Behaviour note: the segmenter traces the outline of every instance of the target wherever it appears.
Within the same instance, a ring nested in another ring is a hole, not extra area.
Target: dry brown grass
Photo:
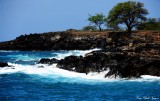
[[[140,35],[142,38],[143,36],[152,38],[155,43],[160,43],[160,31],[150,31],[142,30],[144,31],[139,31],[135,32],[136,35]]]
[[[70,31],[70,35],[71,34],[74,36],[79,37],[77,36],[81,37],[85,36],[83,37],[96,37],[100,38],[100,37],[104,38],[108,36],[110,34],[112,33],[110,32],[124,32],[122,31],[100,31],[102,32],[98,31]],[[134,33],[131,35],[135,35],[141,37],[145,37],[143,36],[148,37],[149,37],[155,40],[154,41],[154,42],[159,43],[160,43],[160,31],[156,31],[152,30],[154,31],[150,30],[152,31],[144,30],[140,30],[142,31],[135,31],[131,32]]]
[[[93,31],[95,32],[89,31],[74,31],[70,33],[75,36],[92,36],[101,37],[105,37],[107,33],[108,35],[108,32],[97,32]]]

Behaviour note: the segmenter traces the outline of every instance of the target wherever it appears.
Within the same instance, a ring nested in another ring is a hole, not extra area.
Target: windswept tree
[[[105,16],[101,13],[99,14],[97,14],[93,16],[91,15],[89,15],[88,20],[89,21],[94,24],[95,24],[95,27],[96,25],[99,29],[100,32],[102,30],[101,25],[104,24],[105,20]]]
[[[145,17],[148,13],[148,11],[144,8],[144,4],[140,2],[130,1],[126,1],[128,2],[119,3],[111,9],[107,18],[107,25],[110,27],[117,26],[115,25],[125,24],[127,27],[128,32],[131,32],[132,28],[136,27],[140,22],[141,24],[141,22],[146,20],[146,17]]]

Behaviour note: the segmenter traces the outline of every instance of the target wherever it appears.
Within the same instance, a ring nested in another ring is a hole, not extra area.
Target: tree
[[[140,24],[136,27],[138,30],[160,30],[160,20],[155,18],[149,18],[148,20]]]
[[[125,24],[127,27],[128,32],[131,32],[132,28],[136,26],[143,21],[147,20],[146,19],[146,17],[145,17],[148,13],[148,11],[144,8],[144,4],[140,2],[130,1],[126,1],[128,2],[119,3],[111,9],[107,18],[107,24],[109,27],[113,27],[113,26],[121,24]]]
[[[105,20],[105,16],[101,13],[99,14],[97,14],[94,16],[89,15],[88,21],[89,19],[89,21],[97,26],[98,26],[99,30],[101,31],[102,30],[101,25],[104,24]]]

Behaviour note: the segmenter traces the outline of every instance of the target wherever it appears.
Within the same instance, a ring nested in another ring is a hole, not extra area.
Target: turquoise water
[[[39,59],[44,58],[53,58],[61,59],[67,56],[71,55],[75,55],[79,56],[80,55],[84,56],[87,53],[93,51],[91,50],[87,51],[52,51],[48,52],[48,51],[44,52],[16,51],[0,51],[0,61],[7,62],[11,65],[13,65],[14,69],[10,67],[0,68],[0,101],[160,101],[160,77],[144,76],[140,79],[130,79],[132,80],[121,79],[103,78],[104,73],[98,74],[94,73],[90,73],[89,75],[78,73],[71,72],[64,70],[56,68],[56,64],[48,66],[49,65],[36,64]],[[42,65],[45,68],[37,68]]]

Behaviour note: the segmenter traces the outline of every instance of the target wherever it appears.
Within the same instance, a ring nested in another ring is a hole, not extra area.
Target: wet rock
[[[38,68],[44,68],[44,66],[38,66]]]
[[[118,76],[122,78],[130,78],[134,77],[137,78],[141,76],[141,75],[145,75],[160,76],[160,60],[150,60],[150,62],[146,59],[141,59],[141,56],[139,55],[133,55],[135,56],[128,55],[124,53],[110,53],[108,54],[104,52],[98,51],[100,52],[93,52],[89,54],[84,57],[72,56],[66,57],[66,58],[59,61],[57,67],[71,71],[73,71],[83,73],[95,72],[99,72],[104,71],[109,69],[110,71],[104,76],[106,77],[114,75],[116,76],[114,77]],[[150,63],[147,63],[148,62]]]
[[[154,50],[152,49],[160,51],[160,44],[153,43],[147,44],[149,43],[142,45],[141,45],[137,47],[136,46],[135,52],[141,52],[143,51]]]
[[[51,64],[58,63],[58,60],[54,58],[50,59],[46,58],[41,58],[43,59],[39,59],[41,60],[37,63],[46,64]]]
[[[154,60],[150,62],[145,64],[145,65],[140,68],[141,74],[142,75],[149,75],[156,76],[160,76],[160,60]]]
[[[57,67],[68,70],[82,73],[96,72],[100,72],[105,70],[109,67],[111,67],[117,64],[117,62],[116,61],[111,59],[110,56],[107,55],[103,53],[99,52],[95,52],[85,57],[71,56],[67,57],[64,59],[59,61]]]
[[[1,62],[0,63],[0,67],[5,67],[9,66],[7,63]]]

